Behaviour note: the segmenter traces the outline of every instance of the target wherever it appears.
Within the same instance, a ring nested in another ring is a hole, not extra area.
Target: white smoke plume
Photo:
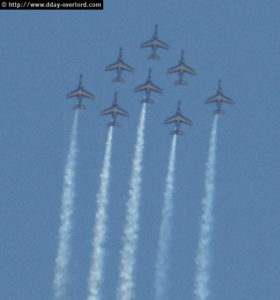
[[[167,298],[165,294],[168,282],[167,278],[168,264],[168,260],[170,243],[173,211],[173,200],[175,172],[176,148],[177,135],[173,135],[170,151],[169,159],[168,168],[166,179],[166,184],[164,196],[164,200],[162,212],[162,218],[161,222],[159,239],[158,244],[158,250],[156,263],[155,270],[155,299],[163,299]]]
[[[146,111],[146,103],[144,103],[142,107],[140,118],[137,130],[137,137],[133,161],[131,178],[130,182],[129,197],[127,204],[126,221],[123,236],[123,247],[121,251],[121,255],[119,279],[119,285],[117,293],[118,299],[125,300],[131,300],[134,296],[134,272],[136,257],[135,259],[136,254],[138,237],[139,223],[139,204],[141,196],[141,180],[142,162],[144,146],[144,135]]]
[[[71,134],[70,144],[68,153],[64,175],[64,179],[62,195],[62,200],[60,218],[60,222],[61,222],[58,234],[58,244],[57,255],[55,261],[55,268],[53,284],[54,292],[55,299],[60,299],[64,296],[66,287],[68,267],[71,252],[70,245],[72,225],[72,217],[74,208],[75,188],[75,182],[77,147],[78,116],[79,112],[76,109],[74,116]]]
[[[202,202],[202,212],[200,228],[200,234],[197,253],[196,260],[196,268],[195,287],[194,291],[195,299],[200,300],[206,300],[209,295],[209,287],[208,287],[210,275],[210,244],[212,239],[213,213],[213,203],[215,184],[214,180],[215,176],[216,154],[216,143],[218,115],[215,115],[213,122],[210,139],[210,142],[208,156],[208,160],[206,165],[205,184],[205,195]]]
[[[97,196],[97,210],[95,218],[94,235],[92,242],[93,250],[91,260],[91,265],[88,282],[88,290],[89,288],[88,300],[96,300],[101,299],[101,293],[100,291],[103,280],[104,272],[104,244],[106,239],[107,229],[107,212],[106,212],[108,204],[108,191],[110,179],[111,154],[112,150],[113,128],[110,125],[107,138],[102,170],[100,176],[100,187]]]

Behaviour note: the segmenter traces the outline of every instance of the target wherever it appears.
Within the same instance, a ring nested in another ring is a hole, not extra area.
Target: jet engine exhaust
[[[71,253],[70,245],[72,225],[72,217],[74,209],[75,189],[75,182],[77,147],[78,116],[78,110],[76,110],[74,116],[71,134],[70,144],[65,167],[61,209],[60,216],[60,225],[58,235],[58,244],[57,255],[55,261],[55,267],[53,284],[54,292],[55,299],[60,299],[64,296],[66,287],[68,267],[70,257]]]
[[[209,294],[209,289],[208,285],[210,276],[210,245],[212,238],[213,210],[213,202],[215,186],[215,173],[216,157],[217,129],[218,115],[215,115],[213,121],[211,133],[210,138],[210,142],[208,156],[208,160],[206,165],[205,182],[205,195],[202,201],[202,213],[200,227],[200,235],[198,244],[198,248],[196,258],[196,272],[194,293],[197,300],[206,300]]]
[[[168,264],[169,249],[170,245],[172,221],[173,209],[173,193],[174,191],[175,169],[176,151],[177,135],[173,135],[172,140],[169,157],[168,170],[166,178],[166,184],[164,196],[164,200],[162,212],[162,217],[158,244],[157,257],[155,269],[155,299],[164,299],[169,297],[165,297],[166,289],[168,282],[167,278]]]
[[[107,229],[107,214],[106,210],[108,205],[108,192],[110,180],[110,171],[112,151],[113,127],[109,127],[104,157],[102,170],[100,176],[100,187],[97,196],[97,210],[95,218],[94,235],[92,242],[93,250],[91,260],[91,265],[88,282],[88,290],[89,288],[88,300],[96,300],[101,299],[100,290],[103,280],[104,274],[104,244],[106,239]]]
[[[119,276],[119,284],[117,294],[118,299],[125,300],[130,300],[133,298],[134,288],[134,277],[133,279],[136,258],[135,257],[137,247],[139,224],[139,206],[141,195],[141,180],[142,164],[144,145],[144,136],[146,112],[146,103],[143,103],[140,118],[137,130],[137,138],[136,142],[131,175],[129,193],[129,198],[126,205],[126,217],[124,230],[122,239],[123,241],[123,247],[121,251],[121,256]]]

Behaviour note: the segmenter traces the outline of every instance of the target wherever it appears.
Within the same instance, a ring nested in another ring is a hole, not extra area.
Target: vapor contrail
[[[141,112],[140,119],[137,130],[137,137],[131,175],[129,194],[129,198],[127,204],[126,221],[123,236],[123,247],[121,251],[121,255],[119,279],[119,285],[117,293],[118,299],[125,300],[131,300],[133,297],[134,281],[133,276],[135,264],[135,254],[137,246],[139,222],[139,209],[141,180],[142,162],[144,143],[144,135],[146,111],[146,105],[144,102]]]
[[[164,202],[162,212],[162,219],[160,229],[160,234],[158,244],[158,250],[155,270],[156,274],[155,279],[155,299],[159,299],[159,300],[167,298],[165,294],[167,282],[168,256],[171,233],[171,224],[173,212],[173,197],[175,173],[176,147],[177,135],[173,135],[169,158],[168,169],[166,180],[166,186],[164,196]]]
[[[67,279],[67,272],[70,255],[70,244],[72,224],[72,217],[74,205],[75,191],[75,169],[76,165],[77,143],[78,115],[78,110],[76,110],[74,116],[71,134],[70,144],[65,168],[64,177],[60,218],[60,222],[61,222],[58,234],[59,241],[58,244],[57,255],[55,261],[55,268],[53,286],[55,299],[60,299],[64,296],[65,292],[65,288]]]
[[[107,227],[106,229],[107,213],[106,211],[108,203],[108,192],[110,177],[111,156],[113,132],[113,127],[111,126],[109,127],[104,158],[103,163],[102,171],[100,175],[100,187],[99,191],[97,195],[97,210],[95,219],[94,234],[92,243],[93,249],[91,260],[92,260],[91,265],[88,282],[88,290],[89,288],[88,300],[96,300],[101,299],[100,290],[103,279],[104,267],[104,243],[106,239]]]
[[[210,244],[212,237],[213,208],[213,201],[215,184],[214,181],[215,174],[216,154],[216,143],[217,127],[218,117],[219,116],[215,115],[213,122],[210,139],[210,142],[208,156],[208,160],[206,165],[205,184],[205,195],[202,202],[202,212],[200,228],[200,235],[196,259],[196,267],[195,288],[194,290],[195,298],[199,300],[206,300],[209,294],[209,286],[208,288],[209,277],[210,269],[209,271],[210,261]]]

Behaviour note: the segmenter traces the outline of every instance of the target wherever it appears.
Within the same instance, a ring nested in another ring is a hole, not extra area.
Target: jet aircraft
[[[91,93],[87,92],[83,87],[82,79],[83,75],[81,73],[80,75],[79,84],[77,89],[71,92],[66,95],[66,98],[70,98],[77,97],[78,99],[78,104],[73,107],[73,109],[85,110],[86,108],[86,106],[82,104],[82,100],[84,97],[87,98],[91,99],[95,99],[95,96]]]
[[[117,116],[120,115],[127,117],[129,117],[129,113],[119,107],[118,104],[117,96],[117,92],[115,92],[114,96],[114,100],[112,106],[102,111],[101,114],[102,116],[107,115],[112,115],[112,122],[108,123],[108,126],[115,126],[120,127],[120,124],[116,122]]]
[[[179,77],[179,80],[174,82],[175,85],[187,85],[187,82],[183,80],[183,77],[184,73],[188,73],[192,75],[196,75],[196,74],[195,70],[190,67],[186,65],[184,57],[184,50],[182,50],[181,53],[181,57],[178,65],[175,66],[168,69],[168,73],[178,73]]]
[[[114,82],[125,82],[125,81],[121,76],[122,71],[134,72],[134,71],[133,67],[129,66],[128,64],[124,63],[123,58],[123,51],[121,47],[119,51],[119,56],[116,62],[106,67],[105,71],[111,71],[116,70],[117,74],[117,77],[112,80]]]
[[[157,59],[161,58],[157,55],[157,50],[158,48],[167,49],[165,50],[169,49],[169,46],[165,43],[163,41],[159,40],[158,33],[158,25],[155,25],[154,35],[153,35],[152,39],[148,41],[141,44],[140,48],[144,48],[151,47],[153,52],[152,53],[149,57],[148,55],[148,59]]]
[[[185,117],[181,114],[181,101],[178,101],[178,103],[177,110],[175,115],[169,118],[164,121],[164,124],[168,124],[175,123],[176,128],[175,130],[171,132],[171,134],[176,135],[184,135],[184,134],[180,129],[181,122],[182,123],[188,125],[192,125],[193,123],[191,120]]]
[[[221,106],[223,103],[234,104],[234,101],[228,97],[223,94],[221,86],[221,80],[219,80],[218,89],[216,95],[213,96],[209,98],[205,101],[205,104],[214,103],[216,102],[217,106],[217,109],[212,113],[215,114],[225,114],[225,110],[224,112],[221,108]]]
[[[145,91],[146,93],[146,99],[144,99],[140,102],[143,103],[153,103],[153,100],[150,99],[150,96],[151,92],[154,92],[162,94],[163,93],[162,89],[161,89],[154,84],[153,83],[151,77],[151,67],[148,72],[148,77],[145,83],[136,87],[134,91],[137,92]]]

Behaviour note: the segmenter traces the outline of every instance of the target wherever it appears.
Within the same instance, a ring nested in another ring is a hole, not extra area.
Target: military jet
[[[140,102],[143,103],[153,103],[153,100],[150,99],[150,96],[151,92],[155,92],[161,94],[163,93],[162,89],[161,89],[154,84],[153,83],[151,77],[151,67],[148,72],[148,77],[145,83],[136,87],[134,91],[137,92],[145,91],[146,93],[146,99],[144,99]]]
[[[216,102],[217,106],[217,109],[212,113],[215,114],[225,114],[225,110],[224,112],[221,108],[221,105],[224,103],[230,104],[234,104],[234,101],[223,94],[221,86],[221,80],[219,80],[218,89],[216,95],[213,96],[209,98],[205,101],[205,104],[214,103]]]
[[[112,106],[102,111],[101,114],[102,116],[107,115],[112,115],[112,122],[108,123],[108,126],[113,126],[120,127],[120,124],[116,122],[117,116],[120,115],[127,117],[129,117],[129,115],[126,111],[122,109],[118,106],[117,93],[116,91],[114,95],[114,100]]]
[[[195,70],[190,67],[186,65],[184,57],[184,50],[181,50],[181,57],[178,65],[175,66],[168,69],[168,73],[178,73],[179,77],[179,80],[174,82],[175,85],[187,85],[187,82],[183,80],[183,77],[184,73],[188,73],[192,75],[196,75],[196,74]]]
[[[178,101],[178,103],[177,110],[175,115],[169,118],[164,121],[164,124],[168,124],[175,123],[176,128],[175,130],[171,132],[171,134],[176,135],[184,135],[184,134],[180,129],[181,122],[182,123],[188,125],[192,125],[193,123],[191,120],[185,117],[181,114],[181,101]]]
[[[151,47],[153,52],[152,53],[149,57],[148,55],[148,59],[157,59],[161,58],[157,55],[157,50],[158,48],[167,49],[165,50],[169,49],[169,46],[165,43],[163,41],[159,40],[158,33],[158,25],[155,25],[155,29],[154,34],[151,40],[148,41],[143,43],[140,47],[140,48],[144,48]]]
[[[78,104],[73,107],[73,109],[85,110],[86,108],[86,106],[82,104],[82,100],[84,97],[87,98],[91,99],[95,99],[95,96],[91,93],[87,92],[83,87],[82,80],[83,75],[81,73],[80,75],[79,84],[77,89],[71,92],[66,95],[66,98],[70,98],[77,97],[78,99]]]
[[[134,72],[134,71],[133,67],[129,66],[128,64],[124,63],[123,58],[123,52],[121,47],[119,51],[119,56],[116,62],[106,67],[105,71],[111,71],[116,70],[117,74],[117,77],[111,80],[114,82],[125,82],[125,81],[121,76],[122,71]]]

